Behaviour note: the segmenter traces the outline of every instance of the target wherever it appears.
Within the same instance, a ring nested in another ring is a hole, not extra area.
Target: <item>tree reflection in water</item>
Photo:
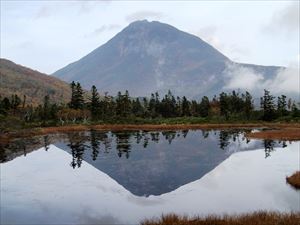
[[[271,140],[264,140],[263,143],[264,141],[265,154],[265,158],[269,157],[270,156],[272,151],[274,151],[275,141]]]
[[[187,138],[188,136],[189,130],[170,131],[118,131],[108,132],[91,130],[88,132],[80,132],[56,135],[48,135],[32,138],[20,139],[4,144],[0,144],[0,162],[6,162],[20,155],[26,156],[27,153],[42,147],[47,151],[48,151],[50,143],[56,143],[62,140],[71,149],[72,160],[70,164],[73,168],[78,168],[82,165],[83,155],[90,151],[90,154],[93,161],[97,160],[101,152],[108,155],[113,147],[116,151],[116,153],[120,158],[124,156],[128,159],[132,153],[132,144],[140,145],[144,148],[148,148],[150,143],[157,144],[162,141],[161,138],[167,141],[167,143],[171,145],[176,138]],[[249,144],[251,141],[244,136],[245,130],[229,129],[227,130],[200,130],[201,134],[200,139],[201,137],[204,142],[211,134],[213,139],[218,141],[218,145],[220,149],[226,151],[232,143],[242,144],[241,143]],[[268,158],[274,150],[274,147],[287,147],[286,141],[263,140],[262,145],[265,150],[265,157]]]
[[[90,130],[90,138],[92,153],[92,159],[95,161],[96,160],[100,150],[100,143],[101,143],[99,139],[97,137],[97,132],[94,130]]]
[[[69,140],[69,144],[66,144],[70,147],[72,156],[72,161],[70,165],[75,169],[77,166],[77,168],[81,167],[82,162],[84,153],[86,148],[90,148],[90,146],[86,145],[85,146],[86,137],[83,132],[77,132],[79,133],[69,134],[68,136]]]
[[[45,152],[46,151],[48,151],[50,143],[49,136],[47,135],[43,137],[44,145]]]
[[[128,157],[129,159],[129,154],[131,150],[131,142],[130,140],[133,133],[131,132],[112,132],[112,134],[117,138],[115,139],[116,145],[116,150],[118,151],[117,155],[121,158],[124,153],[127,159]]]

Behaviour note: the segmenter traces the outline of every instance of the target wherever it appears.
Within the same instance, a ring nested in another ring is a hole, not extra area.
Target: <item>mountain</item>
[[[36,105],[42,102],[45,95],[49,95],[51,101],[59,103],[69,101],[71,95],[71,91],[68,83],[62,81],[57,78],[39,72],[16,64],[13,62],[6,59],[0,58],[0,93],[1,97],[9,97],[13,94],[18,94],[22,99],[25,94],[27,104],[31,104]]]
[[[133,22],[105,44],[96,49],[89,54],[77,61],[68,65],[54,73],[53,75],[68,82],[73,80],[81,82],[84,87],[90,89],[91,85],[95,84],[101,92],[107,91],[111,94],[115,94],[119,91],[129,90],[129,93],[134,96],[144,96],[156,91],[161,93],[165,93],[170,89],[177,95],[185,95],[189,97],[198,97],[204,94],[209,95],[218,94],[225,84],[226,78],[226,73],[228,65],[235,66],[241,66],[260,73],[267,78],[271,78],[276,75],[281,67],[251,65],[235,63],[210,45],[205,42],[198,37],[179,30],[169,25],[155,21],[151,22],[145,20]]]

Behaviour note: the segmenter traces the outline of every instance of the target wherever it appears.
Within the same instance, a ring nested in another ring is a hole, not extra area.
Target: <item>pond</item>
[[[168,213],[195,215],[250,212],[259,210],[300,211],[300,193],[285,182],[286,177],[299,169],[299,142],[282,142],[270,140],[250,140],[245,137],[245,130],[191,130],[169,131],[129,131],[107,132],[90,130],[92,131],[50,135],[24,139],[18,139],[6,145],[0,145],[1,175],[1,224],[138,224],[142,219],[156,217]]]

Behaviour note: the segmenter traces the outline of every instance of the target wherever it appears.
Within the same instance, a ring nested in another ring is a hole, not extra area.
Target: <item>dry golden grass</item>
[[[297,189],[300,189],[300,171],[298,171],[296,172],[292,175],[286,178],[286,181],[291,185]]]
[[[248,132],[247,137],[251,138],[262,139],[270,139],[289,140],[300,140],[300,128],[295,127],[292,127],[288,128],[284,128],[277,130],[268,130],[260,132],[253,133],[249,133]]]
[[[162,218],[156,219],[146,219],[139,224],[144,225],[300,225],[300,212],[290,213],[269,212],[259,211],[260,212],[249,213],[251,214],[231,215],[233,216],[226,215],[220,216],[212,215],[204,217],[192,217],[190,218],[186,216],[179,216],[174,214],[164,215],[160,217]]]

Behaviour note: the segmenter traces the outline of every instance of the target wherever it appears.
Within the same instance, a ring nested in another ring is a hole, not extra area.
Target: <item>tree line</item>
[[[117,96],[111,96],[106,93],[104,95],[100,95],[96,87],[92,86],[90,93],[85,93],[80,83],[74,81],[70,84],[71,92],[71,98],[68,104],[58,104],[51,102],[49,95],[45,96],[42,104],[35,107],[26,104],[26,96],[21,97],[15,94],[10,97],[0,97],[0,116],[5,117],[8,115],[13,115],[18,117],[26,123],[39,122],[46,125],[50,121],[56,123],[98,121],[109,122],[128,121],[131,119],[138,118],[146,120],[173,118],[187,118],[191,117],[208,119],[208,121],[216,119],[228,121],[233,120],[258,120],[271,121],[282,118],[289,119],[300,118],[300,112],[295,102],[283,95],[276,97],[272,95],[268,90],[264,90],[264,94],[260,99],[260,108],[255,109],[252,95],[248,92],[242,93],[235,91],[227,93],[223,92],[211,99],[204,95],[200,101],[190,100],[186,97],[174,96],[170,90],[165,95],[160,96],[158,92],[152,93],[150,97],[135,98],[130,96],[128,90],[123,93],[118,92]]]

